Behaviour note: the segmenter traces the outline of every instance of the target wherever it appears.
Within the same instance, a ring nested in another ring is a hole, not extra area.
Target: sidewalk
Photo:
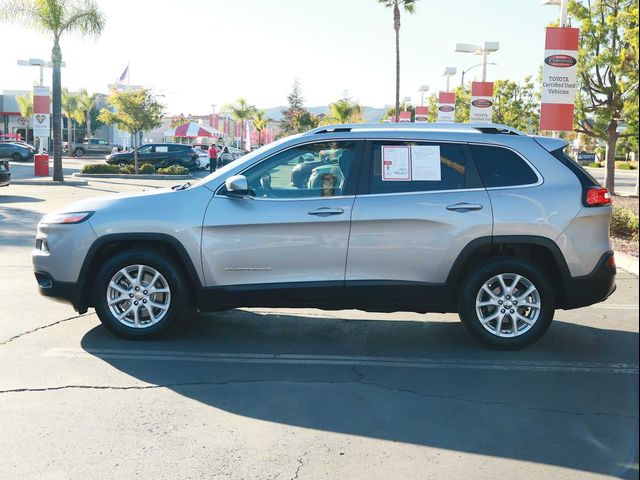
[[[617,268],[633,274],[637,276],[639,275],[639,258],[628,254],[617,251],[615,251],[615,259]]]

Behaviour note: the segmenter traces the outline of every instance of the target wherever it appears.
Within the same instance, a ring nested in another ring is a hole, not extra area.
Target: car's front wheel
[[[84,150],[81,148],[76,148],[74,151],[74,155],[77,157],[82,157],[84,154]]]
[[[490,261],[480,265],[466,279],[459,300],[459,312],[461,320],[473,336],[482,343],[496,349],[515,349],[524,347],[537,341],[547,330],[553,318],[555,306],[552,284],[544,272],[531,263],[515,258],[505,258]]]
[[[181,269],[169,258],[140,250],[129,250],[114,256],[103,265],[98,274],[94,286],[94,303],[97,314],[104,326],[120,336],[131,338],[150,338],[178,325],[187,312],[189,295],[188,284]]]

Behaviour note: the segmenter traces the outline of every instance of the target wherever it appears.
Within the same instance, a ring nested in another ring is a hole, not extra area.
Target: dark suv
[[[24,161],[33,159],[35,148],[21,144],[15,143],[0,143],[0,158],[9,158],[15,161]]]
[[[157,168],[161,168],[173,165],[179,165],[191,169],[197,168],[198,164],[198,154],[196,150],[189,145],[175,144],[147,144],[138,148],[138,160],[140,164],[150,164]],[[132,151],[111,154],[107,156],[107,163],[113,165],[126,166],[134,163],[134,153]]]

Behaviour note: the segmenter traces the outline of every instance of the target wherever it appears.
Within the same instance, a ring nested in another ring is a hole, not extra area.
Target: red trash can
[[[49,176],[49,159],[48,154],[38,154],[34,155],[34,172],[35,176]]]

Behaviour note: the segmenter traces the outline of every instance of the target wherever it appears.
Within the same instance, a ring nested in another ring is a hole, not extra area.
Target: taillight
[[[615,261],[614,255],[610,255],[612,256],[607,260],[606,265],[610,267],[614,267],[616,266]]]
[[[586,206],[590,207],[610,205],[611,203],[611,198],[609,193],[606,188],[590,188],[586,190]]]

